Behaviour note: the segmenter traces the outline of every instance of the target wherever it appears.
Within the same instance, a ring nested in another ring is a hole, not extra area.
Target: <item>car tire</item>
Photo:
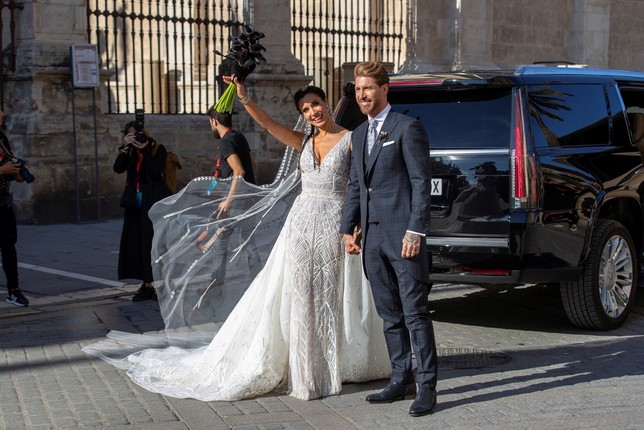
[[[638,267],[636,250],[632,239],[627,229],[619,222],[612,220],[600,220],[596,226],[591,240],[590,249],[577,281],[563,282],[561,286],[561,297],[566,314],[572,323],[578,327],[599,330],[610,330],[621,326],[626,319],[634,302],[637,288]]]

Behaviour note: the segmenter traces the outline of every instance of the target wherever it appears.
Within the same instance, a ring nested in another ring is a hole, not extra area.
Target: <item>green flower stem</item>
[[[232,113],[233,109],[234,102],[236,97],[236,84],[231,83],[226,89],[220,97],[215,106],[215,110],[218,112],[223,112]]]

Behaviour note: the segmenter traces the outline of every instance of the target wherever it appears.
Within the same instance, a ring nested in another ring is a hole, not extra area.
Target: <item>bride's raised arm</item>
[[[302,144],[304,133],[293,130],[293,128],[282,124],[276,121],[256,103],[249,96],[246,91],[244,84],[238,80],[237,76],[223,76],[223,81],[229,84],[233,82],[236,86],[237,97],[251,117],[263,128],[267,130],[271,135],[284,144],[294,148],[299,151],[302,149]]]

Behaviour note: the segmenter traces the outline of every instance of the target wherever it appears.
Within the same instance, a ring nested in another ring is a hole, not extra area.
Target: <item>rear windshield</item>
[[[426,129],[431,149],[508,148],[511,141],[511,118],[512,106],[511,87],[496,88],[447,90],[443,87],[435,89],[403,88],[391,88],[388,99],[395,110],[420,120]]]

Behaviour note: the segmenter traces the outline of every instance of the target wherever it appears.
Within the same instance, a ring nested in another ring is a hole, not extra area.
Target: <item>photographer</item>
[[[151,252],[153,233],[153,227],[147,213],[153,204],[171,194],[163,178],[163,171],[166,154],[166,148],[154,140],[143,126],[143,114],[137,111],[136,120],[127,123],[123,131],[123,143],[118,149],[118,154],[113,167],[114,171],[119,174],[126,172],[127,176],[121,204],[124,209],[124,221],[120,244],[118,271],[118,279],[139,279],[144,282],[131,300],[136,301],[155,299],[156,294],[152,284],[153,279],[151,261]]]
[[[15,246],[17,239],[17,226],[12,204],[12,195],[10,191],[11,181],[23,182],[25,179],[21,173],[25,174],[29,182],[33,181],[33,177],[26,168],[23,162],[14,157],[7,137],[0,130],[0,249],[2,256],[2,265],[6,276],[8,292],[6,302],[21,307],[28,306],[29,302],[19,289],[17,254]],[[0,109],[0,127],[4,122],[4,112]]]

